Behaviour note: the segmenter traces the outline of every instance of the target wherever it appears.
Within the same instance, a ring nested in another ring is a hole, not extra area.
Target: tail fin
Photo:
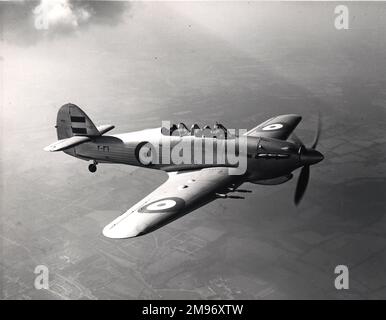
[[[59,110],[57,116],[57,125],[56,123],[57,135],[59,140],[76,136],[98,136],[102,134],[96,127],[89,117],[79,107],[74,104],[69,103],[62,106]]]

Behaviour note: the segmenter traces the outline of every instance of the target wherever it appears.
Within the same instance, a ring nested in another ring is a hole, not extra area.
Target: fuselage
[[[85,160],[92,160],[98,163],[115,163],[168,171],[190,170],[203,168],[224,166],[229,167],[235,167],[246,166],[239,171],[247,181],[255,182],[283,177],[289,177],[292,171],[304,165],[299,155],[299,147],[292,142],[264,137],[245,137],[241,145],[241,140],[234,138],[198,137],[190,135],[180,136],[163,135],[160,128],[132,132],[107,136],[107,135],[96,137],[89,142],[81,144],[64,152],[75,157]],[[236,158],[229,159],[226,157],[218,158],[221,148],[234,151]]]

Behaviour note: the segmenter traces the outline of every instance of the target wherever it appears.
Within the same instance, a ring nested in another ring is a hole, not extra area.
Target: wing
[[[277,139],[286,140],[299,123],[301,121],[302,117],[298,115],[292,114],[282,115],[274,117],[266,121],[254,128],[247,132],[245,135],[250,136],[258,136]]]
[[[126,238],[133,237],[150,232],[215,199],[216,197],[216,192],[222,191],[234,183],[239,185],[241,180],[241,176],[229,175],[228,168],[216,168],[218,167],[186,172],[177,172],[169,173],[169,179],[154,191],[123,214],[109,224],[103,229],[103,233],[106,237],[113,238]]]

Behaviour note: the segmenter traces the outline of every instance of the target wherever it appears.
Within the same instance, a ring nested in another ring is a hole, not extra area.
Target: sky
[[[381,3],[349,3],[349,30],[337,30],[334,25],[334,2],[119,2],[55,0],[0,2],[1,38],[0,54],[1,76],[1,188],[2,206],[0,236],[3,298],[78,298],[111,298],[178,297],[182,289],[189,297],[294,298],[385,298],[386,278],[383,274],[386,248],[385,229],[385,140],[386,74],[385,5]],[[296,131],[307,145],[312,141],[319,111],[323,117],[320,149],[326,160],[311,169],[310,184],[301,207],[295,208],[292,203],[296,180],[274,187],[250,186],[254,194],[242,202],[216,202],[140,240],[117,243],[102,239],[101,232],[103,226],[133,205],[165,180],[164,175],[130,167],[105,165],[95,176],[90,176],[86,163],[61,153],[46,153],[41,149],[56,140],[55,124],[57,110],[68,101],[79,105],[96,124],[110,123],[116,125],[115,133],[160,126],[162,120],[203,125],[219,121],[229,128],[249,129],[275,115],[290,113],[302,114],[303,118]],[[80,296],[63,293],[55,287],[47,295],[35,292],[31,286],[32,268],[38,263],[50,264],[57,283],[64,281]],[[333,266],[344,263],[353,269],[353,291],[338,294],[333,287]],[[180,248],[186,239],[196,244],[199,250],[189,254]],[[118,281],[131,278],[133,290],[126,296]],[[90,267],[98,275],[112,281],[101,284],[85,271]],[[138,247],[154,252],[149,256],[140,255]],[[207,274],[199,271],[210,264]],[[380,279],[373,279],[374,272],[381,274]],[[220,291],[227,285],[230,291]]]

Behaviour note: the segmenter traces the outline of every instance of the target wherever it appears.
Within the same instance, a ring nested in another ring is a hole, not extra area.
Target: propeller
[[[297,206],[300,202],[305,193],[308,184],[310,173],[310,166],[308,165],[304,166],[303,167],[299,176],[295,192],[294,201]]]
[[[311,146],[312,149],[316,149],[316,147],[318,143],[320,137],[321,129],[321,119],[320,112],[318,116],[317,129],[315,133],[313,142]]]
[[[323,160],[323,155],[319,152],[316,149],[320,136],[321,130],[321,123],[320,114],[319,114],[317,127],[312,144],[311,143],[311,148],[306,148],[300,138],[294,133],[291,136],[292,140],[299,146],[299,151],[298,151],[300,159],[304,164],[299,175],[295,192],[294,200],[296,206],[299,204],[304,195],[309,181],[310,173],[310,165],[314,164]]]

